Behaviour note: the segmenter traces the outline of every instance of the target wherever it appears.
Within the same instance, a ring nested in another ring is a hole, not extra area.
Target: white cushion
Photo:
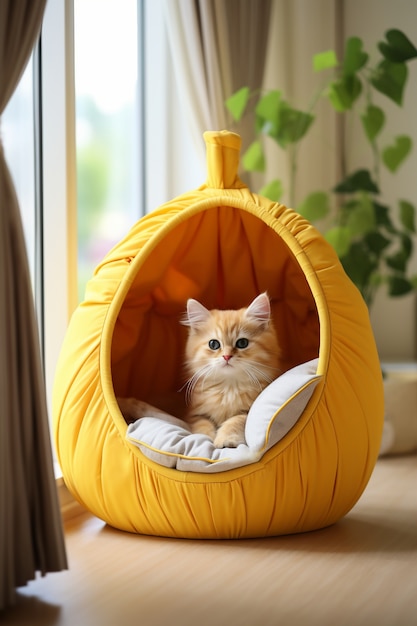
[[[215,448],[211,438],[201,434],[192,434],[185,422],[172,416],[164,418],[144,417],[129,425],[127,429],[127,439],[134,444],[150,459],[166,467],[187,471],[212,473],[228,470],[258,461],[267,451],[287,434],[300,417],[321,377],[316,374],[318,359],[314,359],[291,369],[275,380],[263,390],[254,402],[248,413],[245,432],[246,444],[242,444],[236,448]]]

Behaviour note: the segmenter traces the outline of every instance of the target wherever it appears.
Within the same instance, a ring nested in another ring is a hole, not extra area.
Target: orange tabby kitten
[[[216,447],[236,447],[245,441],[244,433],[247,414],[254,400],[267,385],[278,376],[280,352],[276,335],[271,319],[270,304],[267,294],[263,292],[248,307],[238,310],[208,310],[196,300],[189,300],[187,304],[187,317],[184,323],[189,326],[190,330],[186,348],[186,368],[189,378],[186,385],[187,397],[189,407],[185,419],[191,426],[192,431],[203,433],[212,438]]]
[[[271,318],[270,303],[267,293],[263,293],[255,298],[248,307],[237,310],[209,310],[196,300],[190,299],[187,303],[187,313],[183,323],[190,328],[185,352],[186,360],[185,365],[188,379],[185,385],[188,409],[184,418],[190,425],[192,432],[208,435],[217,447],[236,447],[245,442],[245,427],[247,414],[254,400],[265,387],[280,374],[280,351],[276,334]],[[158,416],[165,414],[145,403],[132,399],[117,399],[125,418],[136,419],[145,415]]]

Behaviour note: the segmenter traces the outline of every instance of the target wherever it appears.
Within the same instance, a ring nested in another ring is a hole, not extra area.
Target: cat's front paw
[[[226,420],[219,428],[214,439],[214,444],[216,448],[222,448],[229,447],[234,448],[246,443],[245,436],[245,432],[246,414],[234,416]]]
[[[226,447],[235,448],[242,444],[246,444],[245,438],[243,433],[229,432],[231,433],[223,432],[221,428],[214,439],[214,446],[217,448],[224,448]]]

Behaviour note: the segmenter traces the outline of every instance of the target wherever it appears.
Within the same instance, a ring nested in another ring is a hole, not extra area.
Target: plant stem
[[[371,139],[373,140],[369,140],[371,145],[371,149],[373,157],[373,169],[374,175],[378,189],[380,186],[380,153],[377,142],[375,138]],[[368,107],[373,106],[371,86],[370,80],[366,76],[364,80],[366,87],[366,102]]]
[[[301,139],[290,146],[290,169],[289,192],[289,203],[292,208],[296,209],[296,182],[298,166],[297,167],[298,153],[301,141]],[[309,105],[305,113],[312,114],[319,101],[322,97],[328,84],[327,80],[324,85],[316,90],[312,97]]]
[[[296,202],[295,193],[297,173],[297,154],[296,145],[291,147],[290,154],[290,180],[289,199],[289,203],[292,208],[296,209]]]

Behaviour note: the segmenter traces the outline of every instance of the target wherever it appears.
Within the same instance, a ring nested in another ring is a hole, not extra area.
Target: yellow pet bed
[[[252,193],[237,176],[241,138],[232,132],[205,132],[208,168],[207,182],[196,190],[180,196],[139,220],[125,238],[105,257],[87,286],[85,299],[71,319],[58,364],[53,397],[55,446],[66,484],[74,496],[95,515],[116,528],[142,534],[194,538],[235,538],[268,536],[317,529],[334,523],[351,509],[365,489],[378,455],[383,423],[383,389],[379,362],[366,306],[329,245],[312,225],[292,210]],[[208,308],[242,308],[263,290],[269,293],[275,326],[284,349],[287,372],[264,391],[250,411],[246,432],[247,446],[219,451],[189,432],[184,423],[174,417],[164,422],[148,416],[128,427],[118,407],[116,396],[133,396],[162,406],[166,398],[177,397],[182,384],[182,364],[186,329],[179,323],[189,297],[196,298]]]

